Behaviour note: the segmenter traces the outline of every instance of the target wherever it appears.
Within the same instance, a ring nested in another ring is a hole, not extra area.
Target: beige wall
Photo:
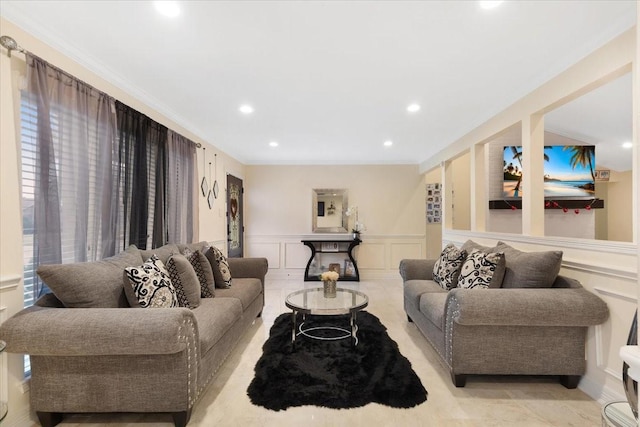
[[[19,100],[19,88],[23,85],[26,67],[24,55],[14,51],[10,59],[3,48],[0,57],[0,166],[0,323],[18,311],[23,307],[22,256],[20,245],[22,238],[22,227],[19,164],[19,116],[15,113]],[[27,50],[136,109],[177,132],[208,148],[206,163],[214,161],[214,153],[217,153],[217,178],[221,191],[213,209],[209,209],[205,198],[199,192],[199,238],[224,246],[226,242],[225,192],[227,172],[239,177],[244,177],[244,166],[199,137],[102,78],[94,74],[8,21],[0,18],[2,33],[13,37]],[[13,354],[1,354],[0,359],[0,401],[10,401],[9,414],[3,425],[24,424],[32,416],[29,412],[28,393],[22,393],[23,371],[22,356]],[[199,180],[205,172],[209,181],[208,163],[202,172],[203,150],[198,149]]]
[[[471,225],[470,210],[470,189],[470,154],[467,152],[451,161],[452,171],[452,206],[451,210],[452,214],[452,228],[459,230],[470,230]]]
[[[633,171],[628,171],[620,172],[611,170],[609,182],[598,182],[596,185],[606,187],[608,199],[606,199],[607,225],[608,232],[607,239],[613,241],[631,242],[633,239],[633,210],[631,209],[633,192]]]
[[[248,256],[265,256],[269,259],[270,277],[289,277],[300,280],[311,252],[299,242],[302,238],[317,236],[312,233],[312,188],[323,188],[348,189],[348,206],[357,206],[359,211],[359,221],[365,224],[366,230],[362,235],[363,242],[357,249],[357,258],[362,278],[385,276],[398,277],[397,269],[399,260],[406,257],[423,257],[425,229],[424,182],[416,165],[371,165],[365,166],[246,166],[245,195],[246,210],[245,223],[247,251]]]

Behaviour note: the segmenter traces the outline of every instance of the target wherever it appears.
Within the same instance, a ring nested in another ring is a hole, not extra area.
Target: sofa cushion
[[[156,254],[159,260],[166,264],[169,257],[173,254],[180,253],[178,246],[174,244],[167,244],[158,248],[146,250],[141,250],[142,257],[144,261],[148,260],[152,255]]]
[[[461,271],[458,280],[458,287],[472,289],[472,288],[479,289],[498,288],[501,286],[506,267],[504,253],[498,252],[483,253],[476,249],[472,249],[462,265]]]
[[[169,258],[166,265],[172,283],[175,288],[179,306],[193,309],[200,305],[200,283],[194,269],[189,261],[186,257],[180,254],[172,254]]]
[[[200,285],[200,294],[202,298],[213,298],[215,295],[215,284],[213,272],[211,265],[205,255],[199,249],[194,252],[189,248],[185,248],[183,254],[191,264],[198,278]]]
[[[242,306],[240,300],[235,298],[219,298],[210,298],[202,299],[200,306],[192,311],[196,318],[198,327],[201,355],[206,354],[238,320],[242,315]]]
[[[218,289],[216,292],[216,297],[231,298],[235,298],[239,299],[242,305],[243,311],[247,309],[262,292],[262,285],[260,280],[255,278],[236,278],[234,281],[234,287],[223,289]]]
[[[128,307],[127,299],[124,292],[122,275],[125,267],[140,265],[143,261],[139,250],[133,245],[124,251],[114,256],[97,261],[66,264],[48,265],[40,265],[37,269],[37,273],[58,299],[68,308],[109,308]]]
[[[222,289],[231,287],[232,279],[230,268],[226,258],[218,248],[214,247],[210,247],[205,254],[210,263],[213,271],[215,282],[215,286]]]
[[[125,281],[124,285],[127,298],[132,307],[153,308],[167,308],[178,307],[178,303],[175,289],[172,283],[165,265],[155,254],[150,259],[140,266],[136,267],[128,267],[124,269],[124,273]]]
[[[444,292],[438,293],[424,293],[420,298],[420,305],[419,303],[420,312],[424,314],[428,319],[442,331],[444,330],[445,308],[448,293]]]
[[[419,307],[421,295],[425,293],[439,293],[446,294],[447,292],[432,280],[427,280],[416,279],[412,280],[408,280],[404,282],[404,300],[412,303],[415,307]]]
[[[503,288],[544,288],[551,287],[559,273],[561,266],[563,251],[527,252],[523,252],[516,249],[503,242],[499,242],[497,248],[505,254],[506,266],[505,274],[502,285]]]
[[[459,249],[452,244],[448,244],[443,250],[440,256],[434,265],[433,274],[433,280],[440,285],[443,289],[448,290],[456,287],[461,268],[467,254],[465,250]]]

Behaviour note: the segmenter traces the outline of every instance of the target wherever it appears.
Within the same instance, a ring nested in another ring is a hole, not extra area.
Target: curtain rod
[[[30,54],[30,52],[19,46],[15,39],[9,36],[4,35],[0,37],[0,44],[7,49],[9,59],[11,56],[11,50],[15,50],[24,54]],[[194,142],[197,148],[202,148],[202,143]]]

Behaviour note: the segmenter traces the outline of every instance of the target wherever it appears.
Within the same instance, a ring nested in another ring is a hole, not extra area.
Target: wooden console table
[[[307,264],[304,275],[304,281],[320,281],[319,275],[324,271],[328,271],[330,264],[340,264],[340,281],[359,281],[359,272],[357,264],[353,254],[353,249],[361,243],[361,239],[341,239],[332,239],[302,240],[302,243],[311,249],[311,255]],[[353,268],[352,272],[347,272],[345,263],[341,261],[349,261]],[[345,255],[339,255],[344,254],[348,255],[348,260],[339,259]]]

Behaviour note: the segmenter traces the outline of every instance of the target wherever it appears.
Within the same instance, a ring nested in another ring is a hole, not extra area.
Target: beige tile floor
[[[292,280],[276,281],[267,279],[266,290],[266,305],[262,317],[243,338],[194,408],[189,426],[303,426],[307,427],[324,426],[444,426],[467,427],[600,426],[600,405],[578,389],[569,391],[552,379],[523,377],[470,377],[465,388],[453,388],[448,374],[439,361],[438,357],[413,324],[407,323],[402,306],[402,285],[400,280],[372,281],[339,284],[366,292],[370,300],[368,311],[376,315],[388,329],[389,334],[398,344],[403,355],[408,358],[429,393],[428,401],[412,409],[395,409],[376,404],[370,404],[362,408],[339,410],[308,406],[274,412],[251,404],[246,394],[247,388],[253,377],[253,369],[261,353],[261,348],[276,317],[287,310],[283,301],[287,294],[304,286],[319,286]],[[93,426],[122,427],[172,426],[171,417],[163,415],[115,414],[103,415],[68,415],[60,426],[88,427]]]

